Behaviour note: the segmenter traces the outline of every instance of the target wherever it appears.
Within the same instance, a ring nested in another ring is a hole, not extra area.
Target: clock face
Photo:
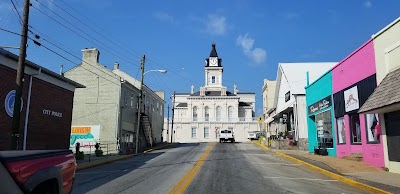
[[[218,65],[217,62],[218,64],[218,59],[216,57],[212,57],[211,59],[210,57],[210,66],[217,66]]]

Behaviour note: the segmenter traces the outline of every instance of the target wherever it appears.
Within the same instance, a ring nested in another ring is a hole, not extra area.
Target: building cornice
[[[227,99],[240,99],[240,97],[238,96],[211,96],[213,97],[207,96],[202,97],[200,96],[191,96],[186,98],[189,100],[212,100]]]

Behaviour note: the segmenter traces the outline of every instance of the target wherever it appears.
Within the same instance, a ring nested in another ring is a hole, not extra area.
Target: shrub
[[[103,156],[103,151],[101,150],[96,150],[95,153],[96,157],[100,157]]]
[[[75,153],[75,156],[76,160],[83,160],[84,158],[84,152],[82,151],[78,151],[80,152]]]
[[[258,140],[260,144],[261,142],[262,144],[262,141],[266,138],[264,136],[260,136]]]

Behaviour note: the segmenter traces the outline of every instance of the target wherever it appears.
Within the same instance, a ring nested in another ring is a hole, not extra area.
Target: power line
[[[6,22],[8,18],[12,11],[12,9],[10,9],[8,13],[0,27],[4,27],[3,26]]]
[[[22,18],[18,10],[15,5],[13,0],[10,0],[15,10],[18,15],[19,21],[22,26]]]
[[[130,51],[129,51],[123,47],[121,47],[113,41],[106,36],[103,35],[93,28],[91,26],[87,25],[82,21],[76,17],[72,14],[67,11],[60,6],[58,5],[53,1],[48,1],[50,2],[57,7],[72,17],[76,20],[78,21],[95,32],[102,37],[112,43],[116,46],[119,47],[124,50],[128,53],[130,53]],[[139,58],[140,56],[140,54],[139,53],[135,51],[138,55]]]
[[[92,21],[88,18],[80,13],[74,8],[65,2],[66,1],[61,0],[64,4],[75,12],[79,15],[86,19],[88,21],[99,29],[103,31],[110,36],[112,36],[112,35],[108,33],[103,29],[99,26],[95,24],[96,23]],[[128,45],[121,41],[117,39],[116,39],[118,42],[127,47],[129,47]],[[133,49],[130,49],[139,55],[141,58],[141,56],[140,52],[137,51]]]
[[[28,38],[30,39],[37,45],[42,47],[57,55],[62,58],[74,64],[76,64],[76,63],[62,55],[46,46],[35,40],[29,37]],[[121,84],[115,83],[115,82],[108,79],[88,69],[83,66],[79,66],[86,70],[98,76],[103,78],[104,79],[108,80],[109,82],[119,86]],[[94,66],[85,61],[82,61],[85,63],[89,65]],[[106,73],[113,73],[111,72],[106,72],[100,69],[97,70],[102,71]],[[72,56],[74,56],[73,54]]]
[[[21,34],[14,32],[1,28],[0,29],[1,30],[15,35],[22,36]]]
[[[67,29],[84,39],[98,46],[102,49],[105,50],[111,54],[118,56],[122,59],[129,63],[132,63],[132,62],[112,52],[105,48],[101,47],[96,43],[83,36],[60,22],[55,19],[42,11],[36,7],[32,5],[33,9],[34,8],[41,13],[54,21],[62,26]],[[83,33],[87,36],[90,37],[96,41],[107,47],[105,44],[94,38],[82,30],[80,29],[70,22],[57,14],[49,8],[39,2],[42,6],[46,8],[65,21]],[[135,66],[136,64],[133,63]]]

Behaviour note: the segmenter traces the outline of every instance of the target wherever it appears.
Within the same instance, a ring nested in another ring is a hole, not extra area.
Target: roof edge
[[[400,17],[399,17],[393,21],[382,29],[375,34],[374,33],[371,37],[371,39],[374,39],[381,35],[383,33],[396,24],[400,21]]]

